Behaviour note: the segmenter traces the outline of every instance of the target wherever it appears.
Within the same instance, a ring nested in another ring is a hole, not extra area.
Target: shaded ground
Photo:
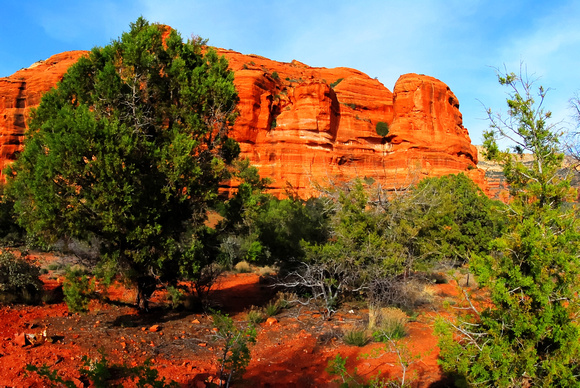
[[[81,384],[78,368],[82,365],[83,354],[98,359],[100,350],[104,351],[111,362],[135,366],[150,358],[160,375],[177,381],[184,387],[202,387],[217,376],[220,343],[214,339],[211,315],[172,310],[161,291],[153,295],[151,313],[140,314],[131,306],[135,293],[119,285],[108,289],[109,302],[92,301],[87,315],[71,314],[63,302],[38,306],[0,306],[0,386],[45,386],[38,377],[25,371],[26,364],[41,365],[45,364],[58,371],[63,376],[76,379],[77,384]],[[313,387],[338,386],[330,382],[336,379],[325,371],[329,361],[338,355],[348,357],[347,368],[351,373],[357,367],[357,374],[365,379],[370,379],[380,373],[385,378],[400,378],[402,370],[396,354],[387,350],[384,344],[372,343],[364,347],[346,346],[340,338],[345,331],[361,325],[368,313],[362,304],[351,304],[346,306],[329,320],[324,320],[318,311],[312,307],[295,306],[278,314],[274,323],[262,323],[258,328],[257,344],[252,348],[252,360],[242,380],[236,383],[235,387]],[[437,364],[438,349],[433,331],[434,321],[444,300],[458,300],[457,287],[452,283],[431,286],[432,302],[419,310],[415,321],[408,323],[409,336],[400,341],[399,347],[411,365],[405,376],[417,387],[447,386]],[[246,316],[245,312],[253,305],[262,306],[273,296],[273,289],[260,283],[258,274],[229,274],[221,280],[213,296],[221,311],[229,314],[242,325]],[[47,288],[57,288],[60,280],[50,273],[42,277]],[[34,342],[32,335],[39,339],[38,343],[22,344],[17,340],[23,332]]]

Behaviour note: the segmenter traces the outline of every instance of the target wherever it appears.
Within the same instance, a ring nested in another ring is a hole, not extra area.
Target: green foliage
[[[272,78],[277,81],[280,78],[277,72],[275,70],[272,74]]]
[[[9,246],[22,245],[25,240],[25,230],[17,224],[14,212],[14,200],[7,195],[5,185],[0,183],[0,246]]]
[[[348,357],[343,358],[339,353],[335,358],[328,361],[328,365],[326,370],[330,375],[339,376],[340,379],[335,380],[334,383],[337,383],[339,387],[344,388],[375,388],[405,386],[403,385],[397,385],[392,382],[386,381],[380,377],[380,372],[373,378],[367,382],[364,381],[362,377],[358,376],[356,368],[353,375],[348,373],[346,365]]]
[[[268,303],[264,309],[264,312],[266,316],[270,317],[274,316],[278,314],[282,308],[282,305],[277,301],[273,302]]]
[[[281,200],[263,193],[270,181],[259,176],[256,168],[249,166],[249,161],[238,161],[236,176],[241,182],[236,193],[224,204],[220,212],[224,219],[217,227],[221,237],[220,256],[223,263],[232,266],[244,260],[254,264],[270,264],[277,260],[283,264],[288,263],[293,259],[299,259],[305,256],[301,241],[323,241],[326,237],[327,217],[324,213],[323,203],[314,198],[305,201],[294,197]]]
[[[508,111],[507,118],[488,109],[490,128],[484,135],[484,144],[487,157],[499,161],[503,166],[503,170],[512,197],[517,197],[523,202],[529,202],[529,210],[546,205],[559,204],[569,193],[569,179],[558,178],[558,172],[561,166],[564,155],[560,150],[559,139],[563,132],[550,123],[551,113],[544,108],[544,100],[548,91],[541,86],[534,92],[533,81],[520,71],[520,76],[514,73],[498,74],[499,83],[509,88],[510,93],[507,99]],[[512,142],[511,153],[507,151],[500,151],[497,143],[498,139],[507,139]],[[530,166],[526,165],[521,158],[526,153],[533,154],[533,160]]]
[[[107,388],[112,386],[123,386],[129,383],[133,383],[138,387],[167,388],[174,388],[179,386],[177,382],[171,381],[167,382],[165,378],[159,379],[159,375],[157,370],[153,368],[151,363],[148,359],[141,365],[131,367],[116,364],[110,365],[104,353],[100,350],[101,358],[93,360],[86,355],[82,357],[83,365],[79,370],[79,373],[90,381],[95,388]],[[75,381],[70,380],[66,380],[59,375],[57,370],[51,368],[46,365],[39,367],[29,364],[25,367],[27,371],[34,372],[48,380],[54,388],[62,386],[72,388],[76,387]],[[120,385],[112,384],[122,382]]]
[[[506,221],[503,211],[505,207],[502,202],[490,200],[476,184],[468,178],[465,174],[449,175],[436,178],[427,178],[420,181],[415,189],[423,197],[432,197],[436,203],[425,207],[420,204],[415,210],[423,213],[424,225],[419,236],[423,246],[421,251],[431,262],[461,264],[468,262],[472,253],[480,254],[488,252],[490,242],[504,233]]]
[[[185,299],[185,295],[183,291],[178,287],[171,285],[167,287],[168,296],[172,306],[174,309],[182,305]]]
[[[389,131],[389,125],[385,122],[379,121],[376,125],[376,133],[380,136],[385,137],[388,135]]]
[[[357,347],[362,347],[366,345],[371,341],[365,330],[361,329],[353,329],[346,332],[342,338],[344,343],[348,345],[359,346]]]
[[[194,242],[206,216],[206,209],[217,199],[219,183],[229,176],[227,166],[239,153],[239,145],[226,135],[235,117],[236,92],[226,60],[198,39],[183,43],[179,34],[172,29],[164,40],[165,27],[151,24],[140,17],[121,38],[102,48],[95,48],[71,67],[57,87],[44,95],[38,108],[33,113],[23,152],[13,165],[9,186],[16,199],[15,208],[20,222],[28,231],[51,241],[65,236],[83,241],[101,241],[102,263],[110,263],[137,285],[140,307],[145,308],[152,279],[141,281],[144,274],[154,273],[170,281],[178,277],[179,262],[192,245],[198,248],[200,244]]]
[[[403,338],[407,336],[407,331],[404,324],[398,321],[393,321],[385,325],[379,330],[377,330],[372,333],[373,339],[377,342],[387,342],[393,340],[397,340]]]
[[[326,370],[330,375],[339,376],[341,380],[336,380],[335,382],[339,383],[339,387],[343,388],[347,388],[352,386],[357,387],[363,386],[357,381],[356,370],[355,371],[355,376],[351,376],[347,371],[346,364],[348,357],[342,358],[341,354],[337,354],[337,356],[333,359],[329,360],[328,365]]]
[[[251,357],[249,345],[255,343],[257,334],[256,330],[251,326],[243,330],[239,329],[231,318],[220,313],[214,313],[213,318],[214,324],[217,329],[215,336],[218,340],[223,341],[222,357],[218,361],[220,364],[220,387],[224,386],[229,387],[233,377],[242,375],[250,361]]]
[[[42,283],[39,278],[40,274],[40,267],[30,260],[23,257],[17,258],[14,254],[7,250],[3,250],[0,254],[0,301],[8,303],[20,302],[31,303],[38,301],[43,288]]]
[[[64,300],[70,312],[87,312],[90,301],[95,288],[94,280],[89,279],[86,273],[78,269],[67,269],[67,271],[63,283],[63,288]]]
[[[577,293],[580,286],[580,226],[575,210],[566,205],[564,200],[569,193],[569,180],[557,175],[562,159],[557,153],[558,137],[546,120],[551,116],[541,108],[546,91],[540,87],[538,93],[541,102],[536,103],[532,94],[532,85],[526,78],[513,74],[499,75],[500,83],[511,88],[512,92],[508,97],[509,119],[490,115],[492,129],[513,139],[516,153],[532,152],[532,164],[526,165],[517,158],[505,153],[499,153],[512,198],[508,208],[508,231],[491,243],[491,254],[476,254],[470,264],[480,284],[488,289],[492,304],[480,311],[472,305],[469,313],[455,322],[439,322],[441,365],[445,371],[458,374],[467,384],[503,387],[524,386],[546,386],[577,387],[580,383],[580,331],[578,323],[579,306]],[[497,143],[489,141],[488,154],[497,154]]]
[[[416,271],[429,271],[436,265],[456,265],[466,262],[472,252],[486,252],[489,241],[502,232],[502,220],[492,209],[500,204],[491,202],[472,181],[463,174],[423,180],[418,185],[405,190],[387,194],[378,187],[371,189],[374,182],[358,180],[345,187],[329,190],[326,198],[317,200],[324,207],[321,213],[329,215],[326,240],[314,243],[305,241],[301,243],[305,254],[301,267],[291,273],[286,283],[292,287],[309,289],[314,299],[322,302],[325,313],[331,315],[344,296],[365,293],[373,305],[382,306],[400,302],[401,279]]]
[[[265,321],[266,320],[266,316],[263,310],[252,307],[248,312],[246,315],[246,319],[249,323],[254,325],[259,324]]]
[[[332,88],[335,88],[339,83],[343,81],[343,78],[340,78],[338,79],[334,82],[330,84],[331,89]]]

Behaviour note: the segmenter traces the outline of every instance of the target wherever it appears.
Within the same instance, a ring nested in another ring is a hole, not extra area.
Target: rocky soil
[[[204,387],[217,380],[219,354],[222,344],[215,337],[212,317],[205,313],[171,309],[166,294],[157,290],[152,299],[152,310],[148,313],[139,313],[133,308],[134,292],[118,284],[107,289],[107,297],[91,301],[90,310],[87,314],[70,313],[63,301],[36,306],[10,305],[0,306],[0,387],[40,387],[47,385],[37,375],[24,371],[27,364],[46,365],[81,386],[83,379],[79,372],[84,355],[97,360],[103,351],[111,363],[135,366],[149,359],[162,376],[177,381],[182,387]],[[348,358],[347,370],[367,380],[381,373],[382,377],[396,380],[402,378],[402,368],[396,353],[381,343],[371,343],[363,347],[346,345],[341,338],[344,333],[354,328],[364,327],[369,314],[364,303],[354,301],[346,304],[331,318],[325,319],[315,306],[292,306],[257,327],[257,342],[251,349],[252,359],[244,375],[233,385],[237,387],[313,387],[336,386],[336,377],[326,373],[328,362],[339,354]],[[408,335],[396,344],[410,366],[405,377],[415,387],[448,386],[437,364],[438,347],[433,330],[435,317],[449,314],[442,306],[445,302],[458,303],[460,296],[456,281],[429,285],[425,289],[427,302],[415,310],[414,318],[407,324]],[[231,273],[221,278],[211,298],[215,306],[232,317],[238,325],[246,325],[247,312],[251,306],[264,306],[275,294],[274,290],[260,281],[260,276],[254,273]],[[52,271],[42,277],[47,289],[57,289],[63,279]],[[58,259],[49,255],[40,257],[45,262]]]

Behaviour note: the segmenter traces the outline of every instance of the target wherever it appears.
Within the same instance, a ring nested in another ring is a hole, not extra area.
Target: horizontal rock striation
[[[86,51],[72,51],[55,55],[46,60],[37,62],[25,69],[20,70],[8,77],[0,78],[0,172],[15,159],[17,152],[22,148],[27,122],[29,117],[30,109],[39,105],[42,95],[55,86],[61,80],[67,69],[79,59],[82,55],[86,55]]]
[[[227,58],[235,75],[235,83],[240,99],[238,106],[239,114],[231,135],[240,143],[243,157],[259,168],[261,175],[272,179],[271,192],[282,196],[288,188],[305,197],[317,194],[316,185],[325,186],[337,180],[348,180],[358,177],[371,177],[387,188],[404,187],[424,177],[464,172],[485,189],[484,173],[477,168],[477,152],[463,126],[457,98],[443,82],[425,75],[407,74],[400,77],[392,92],[378,81],[357,70],[345,68],[313,68],[299,62],[283,63],[254,55],[245,55],[229,50],[218,49],[219,54]],[[30,108],[39,104],[41,95],[55,85],[74,62],[87,52],[75,51],[59,54],[0,80],[0,168],[14,160],[17,151],[21,148]],[[387,136],[380,136],[375,129],[379,121],[389,125]]]

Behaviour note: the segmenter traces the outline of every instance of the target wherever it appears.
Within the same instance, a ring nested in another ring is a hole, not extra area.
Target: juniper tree
[[[52,240],[64,237],[101,242],[102,254],[100,263],[126,275],[137,287],[137,305],[146,309],[148,298],[154,288],[153,276],[179,277],[180,260],[184,259],[189,267],[196,265],[191,246],[195,246],[194,230],[203,224],[208,206],[218,196],[218,185],[227,175],[227,166],[239,153],[238,144],[227,136],[233,122],[237,96],[227,62],[197,37],[184,43],[177,31],[139,19],[120,38],[101,48],[97,47],[71,67],[57,87],[44,95],[38,108],[33,112],[22,153],[12,167],[10,184],[20,222],[30,232]],[[183,245],[185,240],[190,241],[190,246]]]
[[[568,177],[560,173],[562,158],[559,148],[557,129],[549,123],[550,113],[543,106],[546,90],[541,87],[536,92],[532,83],[523,72],[499,74],[499,83],[510,88],[507,117],[490,112],[491,129],[486,135],[487,155],[495,158],[502,163],[511,196],[508,206],[508,231],[491,243],[492,254],[474,255],[470,266],[478,277],[479,283],[488,290],[491,304],[479,306],[471,302],[469,314],[460,317],[457,322],[439,323],[441,355],[443,370],[459,374],[469,385],[503,387],[544,386],[577,387],[580,383],[580,330],[578,324],[578,296],[580,269],[580,237],[578,221],[574,209],[565,202],[571,191]],[[512,153],[499,151],[497,144],[498,135],[509,138],[513,143]],[[526,152],[531,154],[531,163],[524,163],[522,156]]]

